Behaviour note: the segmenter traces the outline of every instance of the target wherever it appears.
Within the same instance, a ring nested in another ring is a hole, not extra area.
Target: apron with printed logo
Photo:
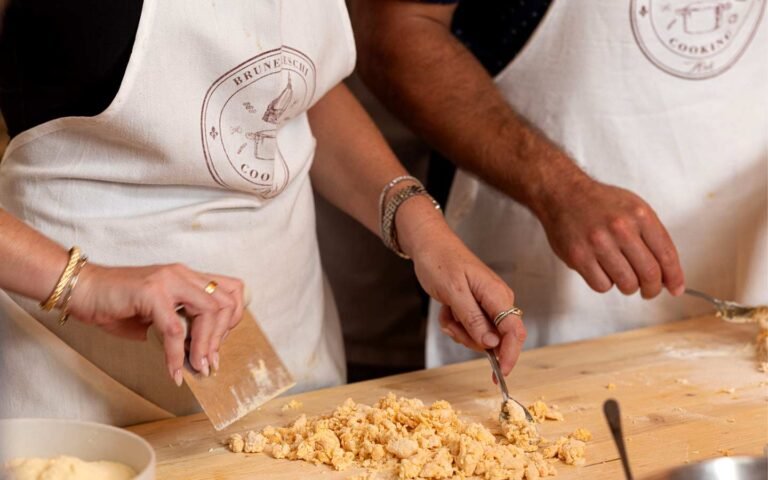
[[[316,145],[305,112],[353,70],[355,45],[343,0],[281,0],[237,1],[224,3],[146,0],[128,67],[118,93],[109,107],[96,117],[60,117],[14,137],[0,166],[0,206],[66,247],[78,244],[93,262],[105,265],[137,265],[183,263],[195,270],[239,277],[252,293],[250,309],[303,390],[338,384],[344,380],[343,350],[335,306],[321,271],[316,241],[312,192],[308,174]],[[198,406],[187,387],[177,388],[168,377],[162,351],[150,342],[131,342],[74,321],[58,328],[55,314],[46,315],[29,299],[2,294],[0,301],[0,376],[3,382],[0,417],[39,416],[78,417],[123,425],[197,411]]]
[[[765,24],[765,0],[576,0],[555,0],[525,49],[495,80],[511,106],[542,131],[594,179],[631,190],[650,204],[671,234],[681,257],[687,285],[720,297],[752,303],[768,303],[768,237],[766,233],[768,156],[768,28]],[[527,348],[575,340],[702,314],[713,309],[705,302],[663,294],[650,301],[613,290],[598,295],[553,253],[539,221],[526,209],[464,171],[457,173],[446,210],[447,219],[466,243],[513,287],[528,331]],[[437,320],[438,305],[432,303],[428,328],[427,363],[431,366],[468,359],[476,355],[441,334]]]

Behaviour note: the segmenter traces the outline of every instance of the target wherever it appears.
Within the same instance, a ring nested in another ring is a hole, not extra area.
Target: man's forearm
[[[501,95],[489,75],[474,57],[449,31],[447,22],[404,10],[411,8],[402,2],[367,1],[352,5],[360,53],[359,64],[360,74],[376,95],[417,133],[459,166],[476,174],[511,197],[539,213],[544,210],[549,197],[559,194],[557,188],[548,188],[556,183],[578,182],[586,176],[567,156],[515,113]],[[421,5],[417,9],[446,7],[425,7]]]
[[[631,294],[640,288],[644,297],[651,298],[660,293],[662,282],[673,294],[680,294],[684,288],[684,279],[674,243],[652,208],[635,193],[592,180],[563,152],[513,112],[487,73],[466,48],[455,39],[449,29],[454,7],[406,0],[352,0],[352,15],[360,51],[359,64],[361,75],[380,98],[420,135],[460,167],[472,172],[533,211],[540,221],[554,252],[569,266],[581,274],[594,291],[605,292],[615,283],[624,294]]]

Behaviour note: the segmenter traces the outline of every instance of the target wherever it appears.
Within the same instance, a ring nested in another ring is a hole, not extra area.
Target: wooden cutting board
[[[768,375],[758,372],[753,361],[755,326],[726,324],[713,317],[704,317],[585,341],[525,351],[507,382],[514,397],[527,404],[541,397],[548,403],[558,405],[567,421],[541,424],[541,433],[549,439],[582,427],[590,429],[595,437],[588,445],[586,467],[558,465],[558,479],[616,480],[623,478],[620,463],[601,412],[602,402],[611,396],[620,402],[629,453],[636,478],[694,461],[724,455],[760,455],[768,442]],[[275,399],[224,432],[216,432],[202,414],[136,426],[130,429],[148,439],[158,454],[158,480],[220,480],[320,478],[330,480],[347,478],[363,470],[334,471],[327,467],[274,459],[262,454],[231,454],[220,443],[231,433],[288,423],[301,414],[325,414],[349,397],[359,402],[372,403],[388,392],[429,401],[446,399],[466,417],[491,425],[499,398],[486,359]],[[304,404],[302,409],[282,411],[281,407],[294,398]]]

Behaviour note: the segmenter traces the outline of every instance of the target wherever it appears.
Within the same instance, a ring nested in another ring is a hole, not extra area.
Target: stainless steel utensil
[[[612,436],[618,450],[622,464],[626,480],[634,480],[629,465],[628,458],[622,432],[620,412],[618,402],[612,398],[604,402],[603,408],[604,414],[608,423]]]
[[[676,468],[670,471],[650,477],[648,480],[765,480],[768,476],[768,459],[764,457],[720,457]]]
[[[706,300],[713,304],[716,308],[720,317],[729,322],[734,323],[750,323],[755,321],[751,319],[752,314],[756,309],[756,307],[747,306],[734,302],[720,299],[699,291],[691,289],[686,289],[683,293]]]
[[[511,400],[521,407],[524,411],[526,420],[531,423],[535,423],[533,417],[525,406],[510,396],[506,384],[504,377],[502,374],[500,366],[493,350],[489,348],[486,352],[490,363],[499,385],[502,396],[502,403],[499,416],[499,421],[502,423],[509,420],[509,413],[506,406],[508,401]]]

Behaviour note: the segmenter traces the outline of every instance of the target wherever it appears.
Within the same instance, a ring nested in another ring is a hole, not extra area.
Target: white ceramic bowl
[[[707,460],[673,469],[669,471],[652,477],[646,480],[766,480],[768,476],[768,459],[764,457],[721,457]]]
[[[134,480],[155,480],[155,453],[151,446],[139,436],[120,428],[98,423],[59,419],[0,419],[0,466],[10,459],[21,457],[30,457],[49,458],[61,455],[74,456],[86,461],[96,461],[100,460],[119,462],[129,466],[139,473]]]

